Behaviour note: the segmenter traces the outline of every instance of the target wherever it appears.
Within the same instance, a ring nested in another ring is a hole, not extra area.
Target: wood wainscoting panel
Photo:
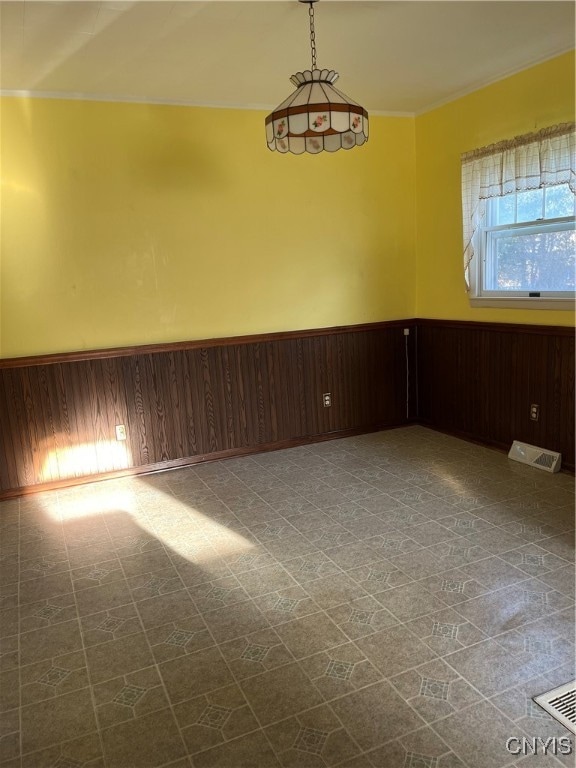
[[[563,466],[574,469],[574,335],[570,328],[475,323],[424,319],[216,340],[54,355],[49,357],[0,360],[0,498],[88,479],[173,467],[206,460],[283,447],[309,441],[418,422],[463,437],[508,449],[514,438],[563,453]],[[122,423],[126,427],[127,441],[117,441],[115,428]],[[540,405],[539,421],[529,420],[530,404]],[[332,407],[323,407],[322,394],[331,393]]]
[[[209,458],[284,445],[291,441],[406,424],[405,321],[232,339],[166,345],[0,361],[0,497],[89,477],[175,466]],[[125,424],[127,441],[116,441],[115,426]],[[324,408],[321,395],[331,392],[332,407]],[[415,359],[415,349],[410,349],[411,359]]]
[[[418,418],[421,423],[442,430],[507,449],[515,439],[563,453],[563,466],[574,470],[574,330],[570,328],[430,320],[418,320]],[[538,404],[540,409],[538,422],[530,419],[530,404]]]

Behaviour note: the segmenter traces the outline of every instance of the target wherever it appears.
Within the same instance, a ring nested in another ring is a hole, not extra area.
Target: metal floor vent
[[[550,691],[534,697],[533,700],[544,709],[559,722],[571,731],[576,734],[576,679]]]
[[[550,472],[554,473],[559,471],[561,466],[561,454],[550,450],[544,449],[525,443],[515,440],[509,452],[508,457],[513,460]]]
[[[533,463],[548,469],[552,469],[556,460],[555,456],[549,453],[543,453],[538,456],[534,459]]]

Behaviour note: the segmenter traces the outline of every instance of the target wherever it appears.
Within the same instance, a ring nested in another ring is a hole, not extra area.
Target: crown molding
[[[495,77],[479,81],[469,87],[428,105],[414,112],[415,117],[420,116],[473,93],[491,85],[506,79],[527,70],[576,50],[571,46],[566,49],[538,59],[528,64],[508,70],[504,73]]]
[[[252,111],[271,112],[277,105],[252,103],[244,104],[225,104],[214,102],[197,102],[189,100],[150,98],[108,94],[97,94],[81,92],[68,92],[14,89],[0,89],[0,97],[64,100],[169,106],[210,109],[222,109]],[[420,109],[413,111],[376,110],[368,108],[369,115],[375,117],[413,118],[418,117],[496,83],[536,66],[564,55],[575,50],[573,46],[564,50],[544,57],[523,66],[511,69],[496,77],[479,81],[468,87],[437,101],[431,103]]]
[[[77,92],[40,91],[32,90],[0,89],[0,97],[44,99],[119,103],[149,105],[173,106],[195,108],[222,109],[271,112],[276,105],[250,104],[236,104],[204,103],[185,100],[146,98]],[[369,110],[370,115],[374,116],[395,117],[414,117],[416,113],[401,111],[391,111]]]

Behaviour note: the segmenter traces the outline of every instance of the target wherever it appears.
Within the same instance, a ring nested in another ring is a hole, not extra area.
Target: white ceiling
[[[0,2],[0,88],[4,91],[121,100],[154,101],[213,106],[274,108],[294,89],[287,80],[292,73],[310,67],[308,7],[293,0],[174,2],[169,0],[133,2],[35,2],[23,1]],[[418,113],[574,47],[575,7],[573,2],[540,1],[456,0],[449,2],[398,0],[387,2],[356,0],[323,0],[315,5],[318,64],[340,72],[338,87],[369,110],[391,113]]]

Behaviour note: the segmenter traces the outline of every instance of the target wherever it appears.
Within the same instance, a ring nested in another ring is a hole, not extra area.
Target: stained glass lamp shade
[[[364,144],[368,139],[368,112],[333,86],[339,76],[334,70],[317,69],[314,18],[314,3],[318,0],[298,0],[309,5],[311,57],[312,61],[311,69],[296,73],[290,79],[297,89],[270,114],[265,118],[268,149],[285,153],[302,154],[306,152],[314,154],[324,151],[334,152],[342,148],[349,149]]]
[[[364,144],[368,138],[368,112],[333,86],[339,75],[335,71],[314,69],[296,73],[289,79],[298,89],[266,117],[266,130],[268,146],[271,150],[301,154],[305,152],[316,153],[324,150],[334,152],[342,148],[349,149]]]

